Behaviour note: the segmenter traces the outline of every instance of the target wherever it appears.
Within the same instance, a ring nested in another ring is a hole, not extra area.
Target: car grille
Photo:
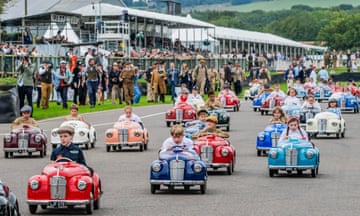
[[[171,161],[170,162],[170,179],[172,180],[179,181],[184,179],[184,175],[185,163],[183,160],[173,160]]]
[[[322,88],[320,91],[320,98],[324,98],[324,90]]]
[[[272,99],[271,101],[270,99],[269,106],[270,110],[271,108],[275,107],[275,105],[276,101]]]
[[[223,97],[221,99],[221,104],[224,106],[226,106],[226,99],[227,98]]]
[[[305,120],[305,124],[307,120],[310,119],[314,118],[314,113],[310,112],[307,112],[305,115],[306,119]]]
[[[51,198],[54,199],[65,199],[66,193],[66,181],[65,177],[61,176],[52,176],[50,180]]]
[[[319,119],[318,122],[318,131],[321,133],[326,132],[326,130],[327,120],[325,119]]]
[[[119,135],[119,141],[122,142],[128,142],[128,129],[119,129],[118,133]]]
[[[29,134],[21,133],[18,136],[18,148],[22,149],[26,149],[28,148]]]
[[[183,120],[183,110],[181,109],[176,109],[176,122],[182,122]]]
[[[272,148],[273,147],[277,147],[280,136],[280,133],[278,132],[273,132],[271,135]]]
[[[213,159],[213,147],[209,146],[202,146],[201,148],[201,152],[200,156],[201,160],[207,163],[212,163]]]
[[[297,149],[288,148],[287,150],[286,148],[286,165],[293,166],[297,165],[297,159],[298,153]]]

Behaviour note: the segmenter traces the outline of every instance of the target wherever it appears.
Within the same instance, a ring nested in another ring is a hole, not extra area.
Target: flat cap
[[[206,122],[209,122],[207,121],[215,123],[216,125],[218,122],[218,121],[217,117],[213,116],[209,116],[206,118]]]
[[[32,108],[28,105],[26,105],[22,107],[20,111],[23,112],[32,112]]]
[[[69,133],[67,134],[73,135],[74,133],[74,128],[70,126],[64,126],[60,127],[57,131],[58,134]]]

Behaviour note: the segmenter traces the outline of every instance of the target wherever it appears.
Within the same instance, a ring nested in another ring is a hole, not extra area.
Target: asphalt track
[[[359,130],[360,120],[357,114],[344,114],[346,121],[346,135],[345,139],[325,138],[313,140],[320,150],[321,156],[319,174],[315,179],[307,174],[302,176],[292,175],[284,175],[272,178],[268,177],[267,162],[267,157],[256,157],[255,142],[257,133],[264,129],[270,117],[261,115],[252,111],[249,101],[243,101],[239,112],[231,114],[231,133],[230,141],[237,149],[237,162],[234,173],[230,176],[223,172],[210,172],[207,193],[203,196],[196,190],[171,192],[164,190],[154,195],[150,193],[149,177],[150,163],[157,158],[157,152],[162,143],[169,135],[169,130],[166,126],[164,119],[164,113],[171,105],[162,105],[134,108],[135,113],[141,116],[150,134],[149,150],[144,152],[129,150],[121,152],[105,152],[104,133],[106,129],[111,127],[123,110],[114,110],[95,113],[85,114],[86,120],[92,123],[96,129],[98,138],[95,149],[85,150],[85,155],[87,162],[101,177],[104,191],[100,210],[94,211],[93,215],[152,215],[156,216],[169,215],[289,215],[360,215],[360,159]],[[51,148],[49,144],[46,158],[20,156],[10,159],[5,159],[3,154],[0,155],[0,178],[9,185],[18,197],[22,215],[30,215],[26,201],[26,194],[27,180],[30,176],[40,173],[42,169],[49,161],[49,156]],[[54,211],[38,209],[38,215],[80,215],[85,213],[80,209],[71,210],[63,209]],[[48,119],[40,122],[40,126],[45,130],[49,138],[51,129],[59,126],[63,118]],[[3,140],[3,134],[9,131],[9,124],[0,124],[0,139]]]

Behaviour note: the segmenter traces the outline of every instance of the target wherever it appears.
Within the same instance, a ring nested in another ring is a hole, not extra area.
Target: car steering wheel
[[[62,157],[55,160],[56,164],[58,162],[73,162],[73,160],[67,157]]]

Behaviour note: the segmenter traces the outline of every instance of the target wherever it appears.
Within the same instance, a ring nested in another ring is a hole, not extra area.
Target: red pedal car
[[[278,106],[282,106],[283,103],[285,98],[281,96],[270,97],[270,96],[265,99],[265,100],[262,104],[260,109],[261,115],[265,115],[264,114],[268,115],[274,108],[274,107]]]
[[[193,106],[186,103],[181,103],[169,110],[165,113],[165,119],[167,127],[170,127],[172,123],[173,124],[183,124],[187,122],[192,121],[196,119],[196,111]]]
[[[39,204],[42,209],[53,208],[65,208],[63,207],[73,208],[74,206],[83,205],[87,214],[92,214],[93,209],[99,209],[100,205],[100,199],[102,192],[100,177],[95,173],[91,174],[88,168],[67,158],[62,158],[53,163],[49,164],[45,167],[40,175],[36,175],[29,178],[27,188],[27,202],[29,206],[29,210],[31,214],[35,214]]]
[[[194,149],[199,155],[201,159],[206,165],[209,168],[216,170],[219,168],[226,168],[228,174],[231,175],[234,171],[236,160],[236,152],[235,147],[231,145],[229,141],[223,138],[217,136],[213,134],[209,134],[211,135],[204,136],[197,138],[194,142]]]
[[[218,96],[218,100],[223,104],[225,110],[237,112],[235,111],[239,111],[240,105],[240,101],[236,96],[229,94],[221,94]]]
[[[4,150],[5,158],[11,157],[15,153],[21,153],[19,154],[25,153],[31,156],[33,152],[40,152],[40,157],[44,157],[46,154],[46,150],[47,138],[45,134],[40,128],[29,125],[21,125],[13,128],[10,133],[5,135],[3,140],[4,146],[3,144]]]

